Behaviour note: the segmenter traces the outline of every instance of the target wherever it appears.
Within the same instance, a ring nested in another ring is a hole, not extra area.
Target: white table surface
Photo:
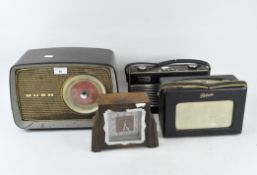
[[[91,1],[81,0],[71,1],[51,0],[37,1],[27,0],[21,1],[15,0],[1,1],[0,10],[0,73],[1,77],[0,96],[0,107],[1,111],[0,120],[0,175],[54,175],[58,174],[65,175],[117,174],[178,175],[215,175],[226,174],[240,175],[244,174],[251,175],[257,175],[257,83],[256,79],[257,37],[257,3],[253,0],[231,0],[217,1],[213,0],[179,1],[175,0],[169,1],[162,0],[158,1],[141,0],[121,1],[116,0],[102,1],[97,0]],[[171,58],[204,59],[212,64],[212,74],[234,74],[239,78],[247,81],[249,88],[242,134],[238,135],[164,139],[158,130],[160,147],[152,149],[142,147],[129,149],[119,149],[94,153],[90,151],[91,145],[91,130],[69,130],[25,131],[15,126],[12,115],[9,96],[9,68],[27,49],[60,46],[102,47],[113,49],[117,59],[121,91],[126,91],[126,84],[123,71],[124,64],[135,61],[159,61]]]

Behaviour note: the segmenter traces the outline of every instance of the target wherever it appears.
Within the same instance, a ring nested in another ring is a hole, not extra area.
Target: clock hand
[[[128,128],[127,124],[125,120],[123,123],[123,132],[130,131],[129,126]]]

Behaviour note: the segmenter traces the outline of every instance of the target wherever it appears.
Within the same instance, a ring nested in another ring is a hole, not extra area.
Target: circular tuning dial
[[[105,88],[101,81],[100,81],[96,78],[92,76],[86,75],[79,75],[66,80],[66,81],[63,87],[63,97],[64,101],[69,108],[76,112],[86,114],[94,112],[97,110],[97,104],[96,102],[100,94],[105,94],[106,92]]]

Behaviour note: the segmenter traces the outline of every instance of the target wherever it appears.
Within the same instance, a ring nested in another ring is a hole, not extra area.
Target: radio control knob
[[[162,66],[161,69],[162,71],[166,71],[165,72],[170,70],[170,67],[168,66]]]
[[[198,68],[198,64],[192,63],[194,64],[188,64],[188,68],[191,69],[197,69]]]
[[[137,65],[137,70],[140,71],[144,71],[148,68],[146,66],[142,65],[138,66]]]

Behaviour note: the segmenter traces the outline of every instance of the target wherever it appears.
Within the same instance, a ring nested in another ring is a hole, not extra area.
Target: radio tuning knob
[[[197,69],[198,68],[198,64],[192,63],[194,64],[188,64],[188,68],[191,69]]]
[[[139,71],[143,71],[147,70],[147,67],[143,65],[139,65],[141,66],[137,66],[137,70]]]
[[[168,66],[162,66],[161,69],[163,71],[169,71],[170,67]]]

